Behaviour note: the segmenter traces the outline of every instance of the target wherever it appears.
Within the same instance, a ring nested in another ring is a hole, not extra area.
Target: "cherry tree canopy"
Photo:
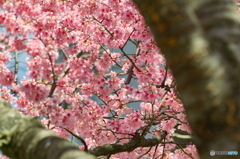
[[[130,0],[101,0],[97,1],[87,0],[48,0],[44,1],[32,0],[10,1],[0,1],[0,23],[2,28],[1,37],[1,51],[0,56],[1,78],[1,97],[14,105],[15,108],[24,114],[39,117],[48,129],[53,130],[62,137],[66,138],[70,135],[83,138],[81,149],[88,149],[89,152],[98,156],[108,156],[112,159],[137,158],[159,158],[164,155],[168,158],[197,158],[196,148],[190,143],[175,143],[173,139],[174,132],[178,129],[190,133],[183,107],[175,89],[175,84],[171,72],[168,68],[165,59],[161,53],[142,17]],[[113,151],[105,150],[101,146],[105,144],[127,144],[137,137],[138,141],[149,139],[155,142],[146,145],[136,142],[134,146],[126,147],[125,149],[117,148]],[[18,59],[22,52],[28,53],[26,62],[28,69],[27,76],[20,80],[19,73],[21,63]],[[6,65],[13,57],[14,67],[10,67]],[[166,134],[163,140],[156,140],[160,134]],[[135,51],[129,51],[126,45],[132,45]]]
[[[173,139],[177,131],[185,132],[189,135],[191,132],[182,103],[176,90],[176,83],[161,50],[157,47],[162,44],[160,48],[167,53],[174,51],[181,53],[189,50],[185,48],[178,48],[177,41],[178,36],[164,39],[155,38],[158,44],[154,40],[149,28],[145,24],[144,20],[131,0],[8,0],[0,2],[0,23],[1,27],[0,46],[0,98],[5,99],[23,114],[38,117],[47,129],[51,129],[65,139],[71,134],[82,143],[79,148],[99,157],[114,159],[157,158],[198,158],[197,151],[193,143],[188,141],[180,142]],[[181,64],[180,59],[175,59],[169,63],[174,72],[185,71],[189,74],[194,71],[186,69],[180,65],[173,66],[174,60]],[[151,15],[151,20],[157,21],[159,17],[151,12],[151,8],[142,8],[139,2],[140,9],[145,13]],[[26,63],[28,71],[22,80],[19,75],[22,61]],[[172,23],[163,17],[163,22],[167,21],[166,25],[157,26],[160,33],[165,31]],[[193,105],[198,94],[194,94],[193,101],[190,97],[192,90],[183,95],[183,99],[189,98],[189,103]],[[200,48],[205,48],[204,42],[199,45],[189,45],[194,54]],[[196,28],[194,35],[189,38],[198,37],[201,43],[202,37]],[[18,60],[22,53],[27,53],[27,59],[23,61]],[[163,15],[169,11],[177,11],[176,5],[169,10],[162,9]],[[179,80],[181,91],[186,81],[182,84]],[[201,103],[206,95],[202,95],[200,99]],[[129,45],[133,47],[134,51],[128,49]],[[148,24],[150,20],[144,15]],[[10,60],[13,67],[8,66]],[[152,32],[157,36],[157,30]],[[183,42],[193,42],[188,39]],[[203,64],[203,68],[208,65]],[[172,56],[168,53],[167,57]]]

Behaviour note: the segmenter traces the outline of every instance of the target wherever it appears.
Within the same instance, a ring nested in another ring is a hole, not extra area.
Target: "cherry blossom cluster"
[[[144,158],[193,158],[198,158],[195,146],[191,143],[186,143],[182,148],[173,140],[172,135],[179,129],[191,133],[182,104],[179,97],[171,70],[167,66],[165,59],[155,42],[149,29],[145,24],[144,20],[130,0],[48,0],[44,1],[36,0],[6,1],[0,1],[0,24],[3,36],[0,36],[0,97],[6,99],[24,114],[39,117],[48,129],[52,129],[61,136],[65,138],[72,134],[84,138],[88,149],[107,144],[128,143],[134,135],[139,134],[147,138],[155,138],[162,132],[167,132],[166,138],[160,143],[152,147],[140,147],[130,152],[124,152],[111,155],[111,159]],[[26,63],[28,68],[27,76],[19,82],[17,78],[18,68],[6,65],[15,57],[14,54],[24,51],[27,53]],[[129,46],[135,49],[129,52]]]

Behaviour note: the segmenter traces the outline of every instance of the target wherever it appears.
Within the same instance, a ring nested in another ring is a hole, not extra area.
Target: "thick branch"
[[[139,147],[149,147],[154,146],[162,142],[162,141],[166,136],[166,132],[162,132],[157,138],[150,139],[146,139],[142,137],[138,136],[136,136],[131,140],[127,143],[117,144],[119,143],[113,144],[106,144],[102,146],[97,147],[88,151],[89,153],[94,155],[97,156],[103,156],[110,155],[122,152],[130,152]]]
[[[95,157],[84,152],[85,151],[80,151],[76,145],[74,145],[69,141],[56,136],[52,131],[44,129],[44,127],[38,119],[30,117],[25,117],[18,113],[16,110],[12,109],[10,105],[4,101],[0,99],[0,148],[4,155],[8,156],[12,158],[23,159],[95,159]]]

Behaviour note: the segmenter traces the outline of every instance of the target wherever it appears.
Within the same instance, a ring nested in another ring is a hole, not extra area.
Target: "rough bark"
[[[11,108],[9,104],[2,100],[0,100],[0,148],[3,153],[11,158],[18,159],[96,159],[93,155],[88,154],[84,151],[80,151],[77,146],[71,143],[70,141],[57,137],[52,131],[44,129],[44,127],[38,119],[31,117],[25,117],[23,116],[15,110]]]
[[[240,48],[240,23],[236,5],[233,0],[156,0],[149,1],[142,0],[134,0],[154,36],[157,43],[163,52],[176,79],[181,98],[183,102],[193,133],[195,142],[201,158],[210,158],[209,150],[221,151],[234,150],[240,152],[240,137],[239,133],[240,129],[240,100],[239,96],[240,92],[240,56],[239,52]],[[224,158],[227,156],[215,156],[218,158]]]

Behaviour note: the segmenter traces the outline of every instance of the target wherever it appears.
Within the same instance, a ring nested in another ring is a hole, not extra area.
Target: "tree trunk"
[[[2,151],[4,155],[11,157],[9,158],[22,159],[96,159],[93,155],[88,154],[84,151],[80,151],[78,147],[67,140],[57,137],[52,131],[44,129],[44,127],[38,119],[31,117],[25,117],[23,116],[15,110],[11,108],[9,104],[2,100],[0,100],[0,146]]]
[[[240,23],[236,5],[233,0],[174,0],[154,0],[150,1],[142,0],[134,0],[153,34],[157,43],[164,54],[177,82],[177,86],[187,114],[193,133],[194,140],[196,144],[201,158],[210,158],[210,151],[236,151],[240,152],[240,100],[239,96],[240,92],[240,56],[239,52],[240,48]],[[220,158],[226,158],[226,156],[214,156]]]

